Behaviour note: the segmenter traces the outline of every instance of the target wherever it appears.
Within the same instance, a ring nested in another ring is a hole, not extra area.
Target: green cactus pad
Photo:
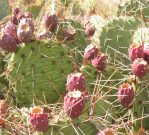
[[[78,21],[74,20],[65,20],[65,22],[61,22],[60,27],[59,25],[59,29],[57,33],[57,37],[58,39],[62,37],[60,36],[63,36],[61,32],[62,30],[63,32],[63,29],[67,27],[69,28],[73,28],[75,31],[76,32],[75,37],[73,41],[68,41],[64,39],[63,39],[62,43],[63,42],[67,45],[68,49],[72,52],[73,56],[75,59],[77,65],[81,65],[83,60],[82,57],[83,54],[82,53],[86,47],[90,42],[87,38],[85,34],[84,29]]]
[[[149,102],[149,98],[148,94],[149,90],[147,89],[149,89],[147,81],[148,81],[149,75],[147,74],[144,78],[139,81],[143,81],[141,83],[136,85],[137,89],[138,89],[136,94],[136,96],[137,94],[136,99],[134,103],[134,106],[131,113],[132,117],[132,119],[134,122],[134,129],[137,131],[140,127],[141,123],[143,127],[143,128],[148,130],[149,129],[148,127],[149,119],[148,114],[149,116],[149,106],[148,108],[149,103],[147,102]],[[145,44],[149,44],[149,28],[145,27],[141,28],[139,28],[135,33],[133,37],[133,41],[134,43]]]
[[[92,135],[97,133],[97,129],[96,128],[92,123],[88,122],[83,122],[85,123],[80,123],[76,125],[73,127],[71,126],[73,125],[70,125],[62,129],[61,128],[61,132],[65,134],[70,133],[70,130],[72,132],[71,135],[76,135],[77,134],[76,131],[80,134],[78,135],[84,135],[84,134],[88,135]]]
[[[136,96],[134,102],[133,107],[131,111],[131,117],[133,122],[133,126],[135,131],[138,131],[141,126],[145,129],[148,130],[149,130],[149,125],[148,127],[149,119],[149,106],[148,108],[149,103],[147,102],[149,102],[148,91],[148,86],[144,83],[140,83],[142,84],[137,84],[135,89],[137,89],[136,92]]]
[[[124,5],[120,7],[119,12],[120,15],[125,15],[132,16],[141,17],[142,19],[142,16],[144,20],[148,20],[149,18],[149,2],[146,0],[127,0],[127,1]]]
[[[38,16],[42,7],[42,5],[40,6],[34,6],[28,7],[27,11],[32,13],[35,18]]]
[[[67,75],[72,71],[72,59],[68,51],[63,45],[53,41],[49,41],[47,42],[33,42],[29,43],[24,46],[20,47],[18,51],[12,55],[10,61],[8,61],[8,66],[7,68],[11,70],[9,77],[10,81],[11,84],[15,87],[16,95],[21,103],[24,105],[28,105],[32,103],[33,99],[36,101],[41,100],[42,102],[47,101],[47,103],[53,103],[57,101],[62,95],[62,94],[65,90],[65,83]]]
[[[95,95],[96,99],[96,101],[94,107],[91,105],[93,105],[90,101],[89,107],[93,112],[94,117],[99,116],[99,120],[95,118],[96,120],[96,122],[94,122],[97,127],[103,126],[102,121],[100,121],[100,118],[102,118],[106,121],[112,123],[114,120],[119,118],[120,117],[125,115],[127,111],[128,110],[123,110],[125,109],[121,107],[121,110],[120,107],[120,103],[118,102],[117,95],[117,88],[121,82],[123,82],[127,80],[127,76],[124,76],[122,71],[120,71],[120,67],[118,65],[117,67],[117,71],[113,65],[111,67],[109,63],[107,63],[107,67],[105,71],[101,73],[100,72],[98,73],[95,68],[91,66],[87,66],[87,67],[83,69],[84,76],[85,76],[88,87],[89,92],[91,95]],[[96,94],[94,93],[96,90]],[[91,96],[91,100],[92,102],[92,98]],[[108,114],[107,112],[108,110]]]
[[[3,74],[5,69],[4,68],[6,63],[4,61],[4,57],[0,52],[0,92],[4,93],[4,92],[8,86],[8,82],[6,78],[5,78]]]
[[[2,54],[0,52],[0,74],[2,74],[4,70],[4,66],[5,64],[4,63]]]
[[[115,59],[114,60],[117,58],[123,58],[123,60],[128,58],[124,58],[128,53],[128,48],[131,43],[131,39],[135,31],[139,26],[141,24],[140,20],[136,19],[133,17],[120,17],[109,21],[105,26],[102,31],[99,38],[100,38],[100,46],[103,51],[109,54],[112,58],[113,60],[113,55]]]
[[[75,38],[73,41],[68,41],[64,39],[63,41],[69,45],[69,46],[73,48],[80,47],[85,47],[83,46],[87,44],[87,39],[85,35],[84,29],[81,25],[77,20],[69,19],[61,22],[60,23],[59,28],[57,33],[57,37],[58,39],[62,37],[63,36],[61,32],[64,28],[72,28],[74,29],[76,33]]]
[[[56,122],[54,126],[53,124],[50,129],[52,131],[49,133],[52,133],[52,135],[60,135],[62,134],[67,135],[68,133],[72,135],[76,135],[77,134],[82,135],[86,134],[84,135],[93,135],[97,133],[98,131],[95,126],[94,124],[89,121],[79,121],[77,120],[69,122],[71,121],[69,120],[62,120],[60,117],[60,119],[57,124]]]
[[[108,109],[109,113],[108,114],[109,118],[107,120],[111,122],[116,119],[126,116],[128,111],[127,109],[123,108],[118,100],[117,91],[117,89],[121,83],[127,81],[130,75],[130,61],[128,57],[128,48],[131,43],[131,39],[135,31],[141,23],[139,20],[132,17],[119,17],[121,18],[114,19],[109,21],[106,25],[102,27],[102,30],[99,37],[100,41],[100,45],[101,51],[105,53],[107,56],[107,64],[105,72],[99,73],[96,70],[93,66],[88,66],[83,69],[85,71],[83,71],[86,77],[89,87],[89,91],[93,94],[92,92],[96,89],[97,89],[99,94],[98,99],[95,110],[94,110],[96,115],[102,116],[106,115]],[[105,101],[106,103],[103,102]]]

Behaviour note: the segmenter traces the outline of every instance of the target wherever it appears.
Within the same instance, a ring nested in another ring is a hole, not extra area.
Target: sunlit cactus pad
[[[126,53],[127,55],[127,48],[131,43],[131,39],[134,33],[141,24],[141,22],[140,20],[133,17],[125,16],[127,17],[120,17],[112,19],[106,24],[101,33],[99,39],[100,37],[100,45],[103,50],[111,53],[112,55],[114,51],[119,51],[121,53]]]
[[[63,45],[53,41],[43,42],[34,41],[30,43],[29,43],[24,46],[20,47],[19,49],[16,53],[12,54],[10,61],[8,61],[8,67],[11,71],[9,76],[11,85],[14,85],[14,90],[15,88],[16,95],[21,103],[25,105],[25,104],[29,105],[33,100],[34,99],[35,101],[40,100],[43,102],[47,101],[47,103],[52,103],[57,101],[62,95],[61,95],[65,90],[65,79],[67,76],[72,70],[72,60],[70,55],[68,51]]]
[[[0,134],[5,135],[149,135],[149,40],[149,0],[0,0]]]

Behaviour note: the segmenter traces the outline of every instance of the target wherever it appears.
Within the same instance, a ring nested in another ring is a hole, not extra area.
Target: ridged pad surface
[[[12,55],[10,62],[8,64],[8,68],[11,68],[10,77],[9,75],[11,84],[15,86],[16,94],[20,102],[24,104],[28,104],[32,103],[34,97],[43,102],[46,100],[48,103],[52,103],[57,101],[62,95],[61,95],[65,90],[65,83],[67,75],[71,72],[72,68],[72,60],[69,53],[67,49],[64,48],[64,46],[58,44],[58,43],[51,41],[47,42],[33,42],[28,44],[21,48],[19,48],[18,52]]]

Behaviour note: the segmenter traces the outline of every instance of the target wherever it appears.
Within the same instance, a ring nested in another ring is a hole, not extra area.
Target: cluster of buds
[[[129,56],[129,57],[132,62],[132,71],[134,75],[140,78],[144,77],[147,74],[148,70],[148,65],[147,65],[149,61],[149,50],[148,52],[149,48],[149,45],[145,44],[144,45],[144,46],[140,44],[133,44],[131,45],[130,46],[128,50]]]
[[[80,116],[82,113],[85,106],[86,100],[87,102],[88,95],[85,79],[86,78],[84,78],[82,73],[72,73],[68,75],[67,80],[66,89],[67,87],[68,93],[65,95],[64,100],[64,112],[72,119],[74,119]]]
[[[34,30],[34,23],[32,19],[32,14],[28,12],[21,12],[19,8],[15,8],[12,13],[11,19],[5,24],[0,33],[0,48],[5,51],[12,52],[16,52],[20,43],[24,42],[24,43],[28,42],[32,39]]]
[[[87,46],[84,52],[84,56],[83,54],[84,61],[91,61],[91,63],[97,70],[102,72],[103,71],[105,70],[106,66],[106,58],[105,54],[99,51],[99,50],[95,45],[91,44]]]

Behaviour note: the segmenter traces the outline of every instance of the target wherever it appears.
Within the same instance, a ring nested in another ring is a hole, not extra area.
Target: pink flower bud
[[[120,102],[122,105],[123,106],[127,108],[129,108],[130,107],[132,102],[134,98],[135,93],[134,92],[132,85],[131,85],[128,83],[124,83],[120,85],[118,89],[118,98]]]
[[[129,48],[128,50],[129,54],[129,59],[130,57],[131,61],[133,61],[137,58],[143,58],[143,46],[139,44],[132,44]]]
[[[135,59],[135,60],[132,64],[132,70],[133,74],[141,78],[142,77],[143,77],[147,74],[148,70],[147,63],[143,58],[139,58]]]
[[[104,71],[106,67],[106,58],[105,54],[101,53],[97,55],[92,61],[92,65],[99,71]]]

